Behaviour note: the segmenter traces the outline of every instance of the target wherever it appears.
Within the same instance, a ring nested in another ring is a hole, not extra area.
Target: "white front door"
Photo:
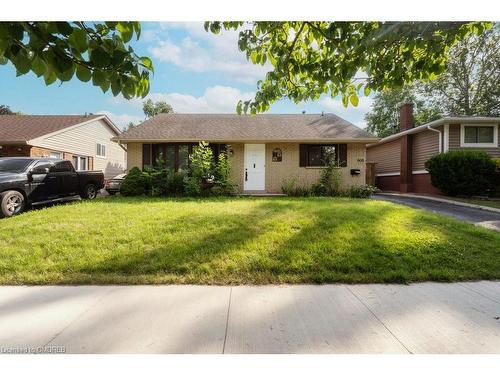
[[[244,191],[265,191],[265,144],[244,144]]]

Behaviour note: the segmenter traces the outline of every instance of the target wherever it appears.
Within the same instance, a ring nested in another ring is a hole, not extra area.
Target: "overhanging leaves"
[[[81,81],[86,82],[91,80],[105,92],[113,82],[113,95],[123,94],[127,98],[146,96],[149,91],[149,74],[154,70],[150,58],[138,56],[130,46],[126,45],[135,34],[138,39],[140,32],[140,24],[136,22],[109,22],[99,23],[71,22],[0,22],[0,64],[4,64],[10,61],[16,68],[18,76],[32,71],[39,77],[43,76],[46,84],[50,85],[58,80],[62,82],[72,79],[76,72],[76,77]]]

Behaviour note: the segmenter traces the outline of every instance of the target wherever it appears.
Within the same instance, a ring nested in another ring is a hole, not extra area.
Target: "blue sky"
[[[151,80],[150,97],[154,100],[164,100],[170,103],[177,113],[234,113],[237,100],[251,98],[255,92],[257,79],[263,78],[269,67],[256,66],[246,60],[245,55],[237,50],[237,32],[224,32],[218,36],[205,32],[202,23],[188,23],[170,22],[160,23],[144,22],[142,26],[141,40],[130,43],[138,54],[151,56],[155,67],[155,73]],[[13,65],[0,66],[0,104],[9,105],[13,111],[20,111],[26,114],[62,114],[105,113],[121,127],[131,121],[137,123],[145,119],[141,109],[143,99],[126,100],[120,96],[114,98],[110,92],[103,94],[101,90],[90,83],[83,83],[75,79],[63,84],[58,83],[48,86],[32,73],[17,78]],[[333,112],[361,127],[364,127],[364,115],[369,109],[372,99],[363,97],[358,107],[343,108],[338,98],[333,99],[326,96],[317,101],[296,105],[287,100],[276,103],[271,107],[270,113],[300,113],[304,110],[308,113]]]

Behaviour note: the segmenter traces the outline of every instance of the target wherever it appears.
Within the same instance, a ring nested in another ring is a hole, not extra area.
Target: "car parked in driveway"
[[[120,174],[110,179],[106,180],[105,183],[105,189],[108,194],[113,195],[119,192],[123,181],[125,178],[127,174]]]
[[[8,217],[18,214],[33,204],[47,203],[67,197],[79,195],[82,199],[95,199],[98,192],[104,185],[104,174],[100,171],[76,171],[70,161],[59,159],[23,157],[6,157],[0,159],[0,217]]]

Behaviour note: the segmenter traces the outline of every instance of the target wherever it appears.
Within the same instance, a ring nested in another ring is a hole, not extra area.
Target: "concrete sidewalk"
[[[5,353],[17,349],[44,347],[63,347],[67,353],[500,353],[500,282],[447,283],[430,283],[406,285],[340,285],[250,286],[223,287],[211,286],[86,286],[0,287],[0,350]]]

